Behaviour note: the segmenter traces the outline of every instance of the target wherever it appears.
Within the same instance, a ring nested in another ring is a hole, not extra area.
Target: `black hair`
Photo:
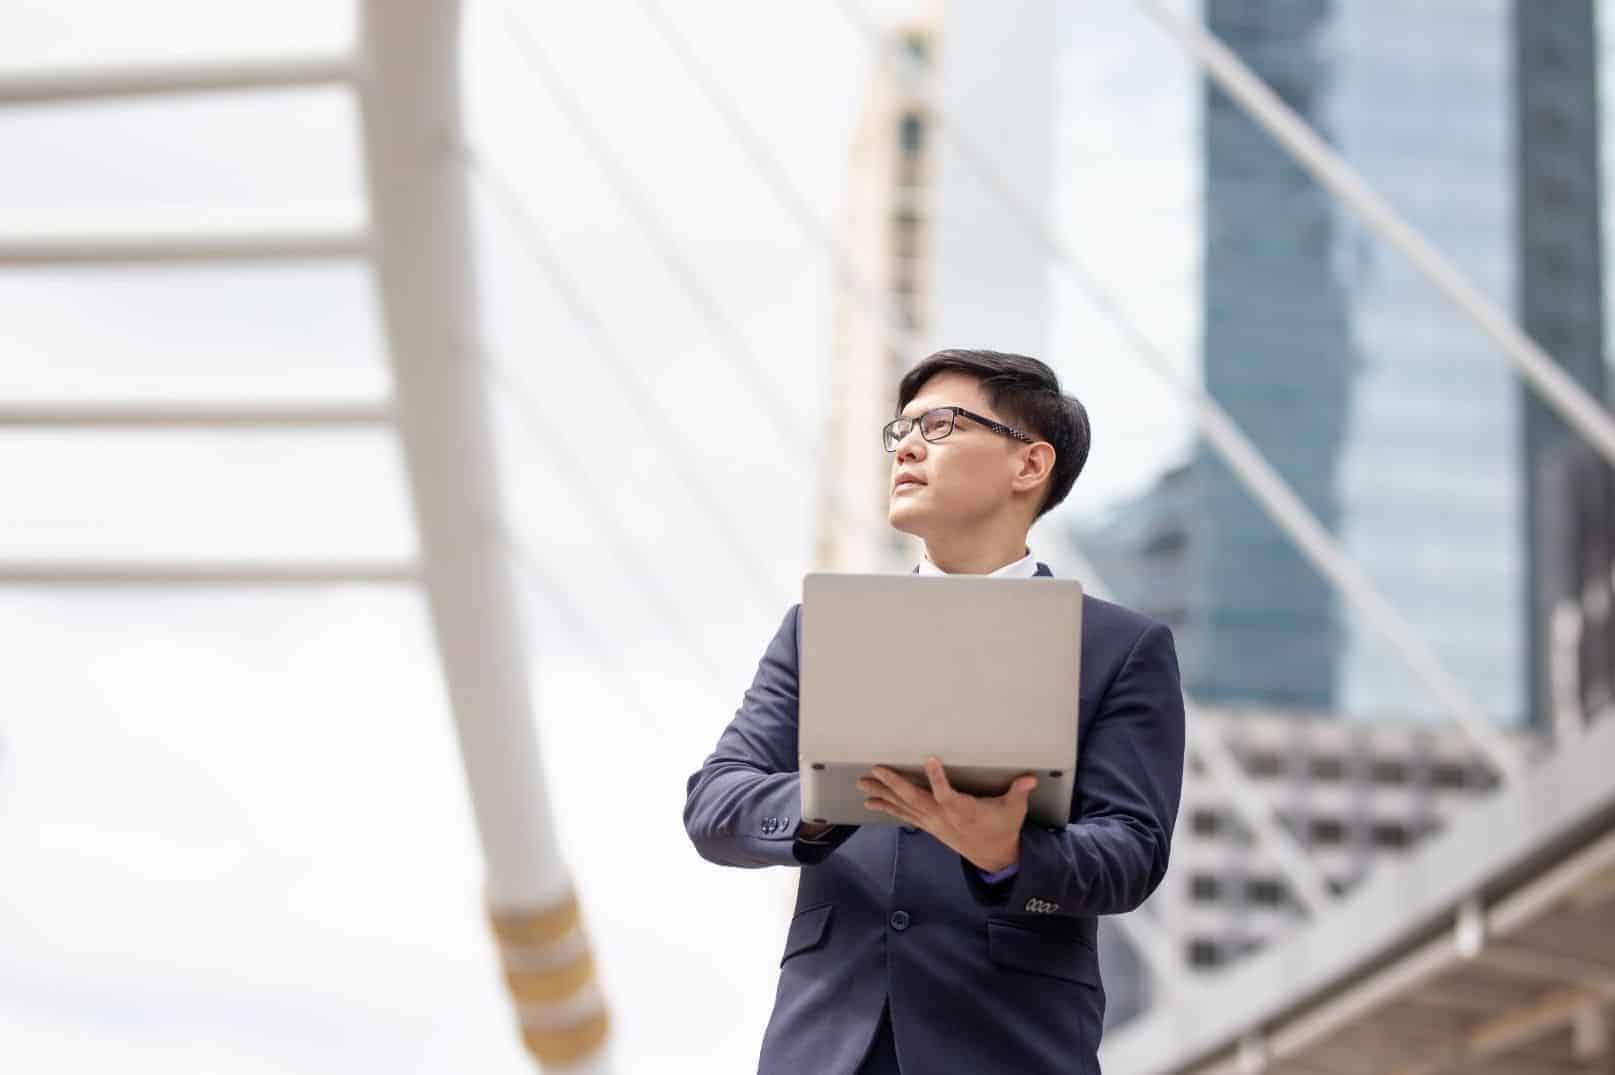
[[[944,372],[959,372],[977,378],[992,408],[1005,421],[1050,443],[1057,452],[1043,502],[1034,518],[1040,517],[1065,499],[1087,461],[1092,436],[1086,409],[1077,398],[1062,393],[1056,374],[1045,362],[1023,355],[986,350],[940,350],[921,361],[904,375],[898,387],[897,414],[907,406],[929,380]]]

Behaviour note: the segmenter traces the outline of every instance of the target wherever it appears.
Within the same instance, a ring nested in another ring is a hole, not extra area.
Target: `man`
[[[1084,599],[1079,701],[1079,759],[1069,825],[1052,829],[1025,822],[1034,776],[1023,776],[1001,797],[976,798],[951,790],[938,759],[927,764],[933,794],[878,766],[860,782],[870,805],[900,825],[812,827],[798,823],[798,606],[788,612],[734,718],[713,753],[689,780],[684,817],[689,836],[703,857],[725,866],[801,866],[796,914],[788,931],[773,1014],[762,1044],[759,1071],[768,1075],[976,1072],[1095,1073],[1105,1000],[1096,955],[1097,916],[1134,910],[1165,874],[1182,780],[1184,717],[1175,652],[1167,627],[1091,596]],[[1028,357],[984,351],[942,351],[921,362],[900,382],[897,416],[882,432],[893,461],[888,521],[925,543],[920,573],[1048,576],[1025,546],[1030,525],[1065,498],[1087,459],[1090,435],[1086,412],[1043,363]],[[893,675],[923,673],[927,638],[922,624],[893,627]]]

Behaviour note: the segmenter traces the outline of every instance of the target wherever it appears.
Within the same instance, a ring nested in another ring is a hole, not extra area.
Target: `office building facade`
[[[1205,93],[1203,144],[1205,174],[1203,367],[1206,387],[1326,527],[1337,530],[1340,517],[1340,466],[1357,357],[1351,327],[1350,283],[1340,255],[1349,234],[1332,199],[1234,102],[1209,85]],[[1202,645],[1183,673],[1192,690],[1208,701],[1259,701],[1272,705],[1331,709],[1336,702],[1341,624],[1334,594],[1288,538],[1251,498],[1208,444],[1195,450],[1194,580],[1187,617]],[[1320,0],[1292,3],[1209,0],[1204,9],[1208,25],[1311,126],[1331,136],[1334,69],[1339,64],[1334,5]]]
[[[878,572],[900,569],[917,555],[913,541],[887,524],[889,458],[880,446],[880,427],[891,417],[896,387],[908,363],[891,328],[918,340],[926,337],[931,323],[935,256],[934,217],[937,140],[933,121],[922,95],[913,91],[888,63],[877,68],[859,120],[850,156],[842,228],[852,286],[844,284],[837,296],[835,339],[830,375],[832,396],[819,501],[815,563],[819,570]],[[891,31],[933,79],[932,65],[940,42],[940,11],[933,7],[928,13]]]

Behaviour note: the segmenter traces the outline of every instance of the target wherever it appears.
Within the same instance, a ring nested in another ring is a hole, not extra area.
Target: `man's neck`
[[[1024,534],[1012,541],[993,544],[965,543],[925,542],[925,556],[934,565],[946,574],[986,575],[1024,558],[1028,553]]]

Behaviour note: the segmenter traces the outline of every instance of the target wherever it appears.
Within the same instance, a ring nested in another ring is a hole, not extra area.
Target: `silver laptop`
[[[1062,826],[1069,822],[1077,756],[1082,588],[1076,580],[971,576],[815,574],[806,575],[800,624],[799,753],[802,819],[847,824],[897,824],[892,816],[867,809],[855,781],[877,763],[893,768],[925,787],[924,759],[936,755],[955,788],[979,795],[1002,795],[1016,776],[1032,772],[1039,779],[1028,810],[1035,823]]]

